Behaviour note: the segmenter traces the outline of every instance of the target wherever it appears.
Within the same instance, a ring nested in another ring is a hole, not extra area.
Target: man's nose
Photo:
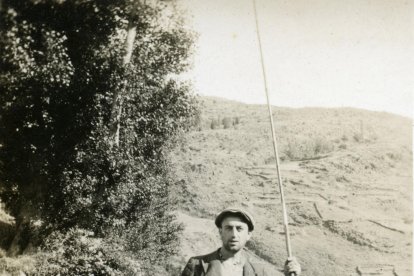
[[[236,237],[237,233],[237,229],[235,228],[233,228],[231,233],[232,235],[232,237]]]

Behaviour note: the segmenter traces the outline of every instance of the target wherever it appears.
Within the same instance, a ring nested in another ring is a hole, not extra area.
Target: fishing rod
[[[257,37],[259,46],[261,63],[262,71],[263,75],[265,92],[269,114],[270,120],[271,129],[273,141],[273,146],[275,158],[276,162],[275,161],[277,173],[282,207],[283,217],[283,221],[285,236],[286,246],[288,257],[289,258],[293,257],[292,256],[289,231],[288,224],[288,220],[285,200],[283,187],[280,170],[280,164],[278,151],[276,138],[274,125],[272,111],[270,103],[267,83],[266,72],[264,62],[263,53],[258,21],[256,2],[257,1],[253,0],[254,11]],[[296,275],[295,273],[291,273],[291,275]]]

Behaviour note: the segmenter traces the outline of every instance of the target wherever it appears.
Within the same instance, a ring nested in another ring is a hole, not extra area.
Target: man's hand
[[[300,275],[301,271],[301,267],[296,258],[295,257],[291,257],[286,260],[284,268],[284,272],[285,276],[291,276],[292,274],[297,276]]]

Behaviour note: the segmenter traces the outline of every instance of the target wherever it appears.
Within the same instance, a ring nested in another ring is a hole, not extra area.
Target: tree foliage
[[[140,257],[156,262],[174,251],[174,245],[179,227],[173,223],[173,217],[168,211],[171,206],[167,187],[173,182],[169,177],[165,155],[174,142],[177,134],[188,128],[196,111],[194,100],[187,85],[179,82],[173,77],[187,69],[193,37],[176,17],[170,2],[121,0],[117,1],[53,0],[3,0],[0,18],[0,147],[2,199],[15,217],[18,225],[35,220],[43,221],[42,234],[77,227],[91,231],[98,237],[115,236]],[[129,24],[136,26],[137,31],[130,63],[124,66],[121,60],[125,54],[124,45]],[[114,108],[120,108],[120,138],[118,147],[111,144],[111,114]],[[122,104],[114,105],[115,92],[122,100]]]

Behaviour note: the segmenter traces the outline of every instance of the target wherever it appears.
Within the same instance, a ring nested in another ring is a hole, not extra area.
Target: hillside
[[[301,263],[304,276],[325,275],[412,275],[412,123],[410,119],[387,113],[345,108],[338,109],[312,108],[291,109],[273,107],[280,156],[282,160],[281,171],[284,186],[289,218],[293,253]],[[208,253],[220,246],[218,232],[213,223],[214,215],[226,206],[241,206],[253,214],[257,222],[257,228],[248,247],[261,260],[281,269],[286,256],[279,192],[277,184],[267,107],[263,105],[249,105],[221,99],[200,98],[202,111],[199,126],[184,137],[184,143],[171,154],[172,170],[177,181],[172,191],[173,196],[178,202],[177,218],[184,226],[181,251],[174,259],[169,274],[175,276],[191,255]],[[18,273],[25,266],[34,267],[34,260],[24,256],[18,259],[0,258],[0,267],[7,267]],[[5,244],[5,239],[13,230],[13,218],[4,213],[0,203],[0,244]],[[6,253],[0,249],[0,257]]]
[[[303,266],[303,275],[392,275],[411,275],[412,197],[412,132],[410,119],[387,113],[347,108],[334,109],[320,108],[307,108],[295,109],[274,107],[273,111],[280,155],[282,161],[281,170],[287,204],[293,252]],[[228,206],[241,206],[255,215],[258,226],[248,247],[263,259],[281,269],[286,258],[279,193],[277,184],[267,107],[263,105],[249,105],[216,98],[201,98],[202,112],[199,128],[186,136],[184,145],[170,156],[174,164],[173,170],[179,180],[174,188],[175,197],[179,202],[178,219],[185,225],[182,250],[176,261],[182,264],[190,255],[207,253],[219,245],[218,235],[213,223],[214,214]]]

